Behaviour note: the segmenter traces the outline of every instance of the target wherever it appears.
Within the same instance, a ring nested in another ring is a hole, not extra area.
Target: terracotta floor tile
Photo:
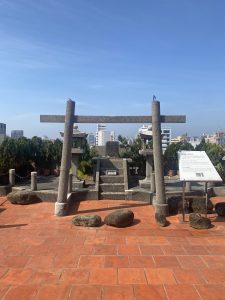
[[[158,284],[175,284],[177,283],[174,276],[172,269],[166,268],[146,268],[145,271],[148,283],[151,284],[157,285]]]
[[[155,264],[153,260],[152,256],[129,256],[130,267],[133,268],[140,268],[155,267]]]
[[[79,285],[78,286],[74,286],[72,287],[70,295],[69,300],[78,300],[76,299],[83,300],[101,300],[101,288],[98,286],[84,285],[86,286]]]
[[[208,285],[204,284],[206,285],[196,285],[196,288],[201,296],[203,300],[224,300],[225,291],[225,287],[222,285]]]
[[[63,283],[76,284],[87,284],[89,279],[89,271],[85,270],[77,269],[67,269],[63,271],[60,278],[60,283],[65,282]]]
[[[68,299],[70,292],[71,288],[69,285],[65,285],[59,284],[61,285],[46,284],[48,285],[41,286],[41,287],[39,290],[36,298],[39,300],[64,300]]]
[[[184,269],[202,269],[207,268],[207,266],[201,258],[200,256],[179,256],[177,257],[181,265]]]
[[[56,268],[73,268],[77,267],[80,256],[78,255],[74,255],[70,253],[62,253],[61,255],[57,256],[53,259],[53,266]]]
[[[80,259],[78,265],[79,268],[103,268],[105,263],[105,257],[103,256],[85,255],[81,256],[80,255]]]
[[[1,282],[0,285],[0,299],[3,299],[3,297],[6,293],[10,287],[9,285],[1,285]]]
[[[206,280],[209,284],[225,284],[225,269],[204,269],[206,270],[202,270],[202,274]]]
[[[12,285],[23,284],[27,283],[30,279],[34,271],[31,269],[19,269],[13,268],[15,269],[10,269],[1,279],[1,281],[2,283]]]
[[[29,284],[54,284],[58,283],[61,274],[61,270],[57,270],[59,271],[48,269],[50,270],[39,270],[35,269],[33,274],[29,281]]]
[[[131,286],[104,286],[103,289],[103,293],[102,300],[130,300],[134,299],[133,287]]]
[[[21,286],[17,286],[9,288],[9,289],[5,295],[4,300],[13,300],[18,299],[29,300],[34,298],[37,293],[38,289],[38,286],[36,285],[19,285]]]
[[[117,255],[117,246],[113,245],[96,245],[98,246],[93,246],[93,255]]]
[[[105,256],[105,263],[104,267],[107,268],[124,268],[129,267],[130,264],[129,263],[128,256]]]
[[[176,279],[178,283],[183,284],[201,284],[205,283],[205,281],[202,276],[200,271],[196,270],[188,270],[178,269],[174,269],[174,274]]]
[[[119,284],[145,284],[147,283],[144,271],[142,268],[119,268],[118,271],[118,280]]]
[[[9,268],[1,267],[0,268],[0,279],[2,277],[7,273],[8,269]]]
[[[118,255],[140,255],[140,250],[138,246],[134,245],[119,245],[118,248]]]
[[[190,300],[199,300],[201,299],[198,294],[195,288],[191,285],[165,285],[165,287],[169,300]]]
[[[161,246],[161,248],[164,254],[169,255],[182,255],[187,254],[187,253],[184,248],[185,247],[181,246],[174,245],[172,246]]]
[[[1,259],[0,264],[1,266],[9,268],[12,267],[19,268],[23,268],[27,263],[29,259],[29,257],[23,256],[5,256]]]
[[[117,236],[108,236],[107,238],[106,236],[105,244],[111,244],[115,245],[124,244],[126,243],[125,237]]]
[[[154,237],[155,236],[151,236],[149,237],[150,245],[169,245],[168,239],[167,238],[162,236],[158,236]]]
[[[52,268],[53,266],[53,261],[54,257],[49,255],[48,256],[41,255],[39,256],[34,256],[30,257],[28,262],[26,266],[26,267],[30,268],[47,269]]]
[[[161,246],[157,246],[145,245],[140,245],[140,250],[142,255],[162,255],[164,254],[162,250]]]
[[[209,254],[218,255],[224,255],[225,251],[225,246],[208,246],[206,247],[209,253]]]
[[[89,283],[95,285],[93,284],[102,285],[108,285],[112,284],[113,285],[117,284],[117,269],[113,268],[106,268],[104,269],[91,269],[90,272]]]
[[[166,267],[164,268],[180,268],[180,266],[179,262],[176,257],[177,256],[170,256],[167,255],[163,256],[153,256],[154,259],[156,264],[156,267],[162,268]]]
[[[184,250],[185,249],[187,254],[192,255],[208,255],[209,253],[206,247],[197,245],[198,246],[191,245],[193,246],[184,246]]]
[[[165,292],[165,291],[162,285],[157,285],[153,286],[147,285],[139,285],[134,287],[134,290],[136,298],[134,299],[139,300],[166,300],[167,298]]]
[[[225,268],[225,252],[224,255],[217,255],[201,256],[203,260],[207,265],[210,268]]]

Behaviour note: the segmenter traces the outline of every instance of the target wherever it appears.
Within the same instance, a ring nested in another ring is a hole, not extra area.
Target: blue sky
[[[187,132],[190,135],[199,135],[205,132],[212,132],[225,129],[225,0],[142,0],[138,1],[126,0],[0,0],[0,122],[6,123],[8,135],[12,129],[23,129],[26,137],[36,135],[41,136],[46,135],[52,138],[59,137],[59,131],[63,129],[63,124],[45,124],[39,122],[39,114],[64,114],[66,101],[69,97],[76,101],[76,114],[85,115],[144,115],[151,114],[151,103],[153,93],[161,101],[161,114],[186,114],[188,123],[172,125],[173,136]],[[112,124],[107,127],[128,136],[134,136],[141,125],[118,125]],[[83,125],[79,127],[88,132],[95,130],[96,125]]]

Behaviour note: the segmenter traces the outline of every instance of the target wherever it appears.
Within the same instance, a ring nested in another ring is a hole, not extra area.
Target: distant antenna
[[[156,96],[154,94],[153,96],[153,101],[157,100],[156,99]]]

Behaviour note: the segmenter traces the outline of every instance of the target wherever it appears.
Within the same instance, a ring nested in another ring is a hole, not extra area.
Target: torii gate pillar
[[[156,190],[156,198],[155,205],[156,213],[161,214],[159,215],[167,216],[168,214],[168,204],[166,203],[165,190],[164,181],[163,160],[162,151],[161,130],[161,123],[160,106],[160,102],[158,101],[153,100],[152,105],[152,129],[153,143],[154,165],[155,178]]]
[[[73,126],[74,120],[75,102],[71,100],[68,100],[67,103],[65,119],[64,137],[63,144],[61,163],[60,174],[58,192],[57,202],[55,204],[55,215],[60,216],[66,215],[67,213],[67,196],[68,190],[69,172],[71,165],[71,156],[72,142]]]

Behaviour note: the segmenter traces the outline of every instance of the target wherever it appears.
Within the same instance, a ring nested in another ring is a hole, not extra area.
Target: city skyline
[[[76,101],[76,115],[151,115],[151,102],[154,93],[160,102],[162,114],[187,115],[187,124],[168,125],[172,130],[173,137],[187,132],[191,136],[198,136],[206,132],[225,131],[224,113],[225,107],[225,88],[223,79],[225,74],[225,42],[223,38],[225,33],[224,13],[225,9],[225,2],[221,0],[214,1],[210,0],[189,1],[143,0],[138,3],[134,1],[118,1],[108,2],[100,0],[94,2],[89,0],[64,1],[42,0],[38,1],[30,0],[0,0],[0,122],[7,124],[7,133],[17,129],[22,129],[27,137],[46,135],[50,138],[57,138],[63,129],[63,124],[48,124],[40,123],[39,115],[44,114],[65,114],[66,101],[70,98]],[[135,136],[141,124],[108,124],[107,128],[125,136]],[[95,132],[96,124],[79,124],[79,128],[88,132]]]

